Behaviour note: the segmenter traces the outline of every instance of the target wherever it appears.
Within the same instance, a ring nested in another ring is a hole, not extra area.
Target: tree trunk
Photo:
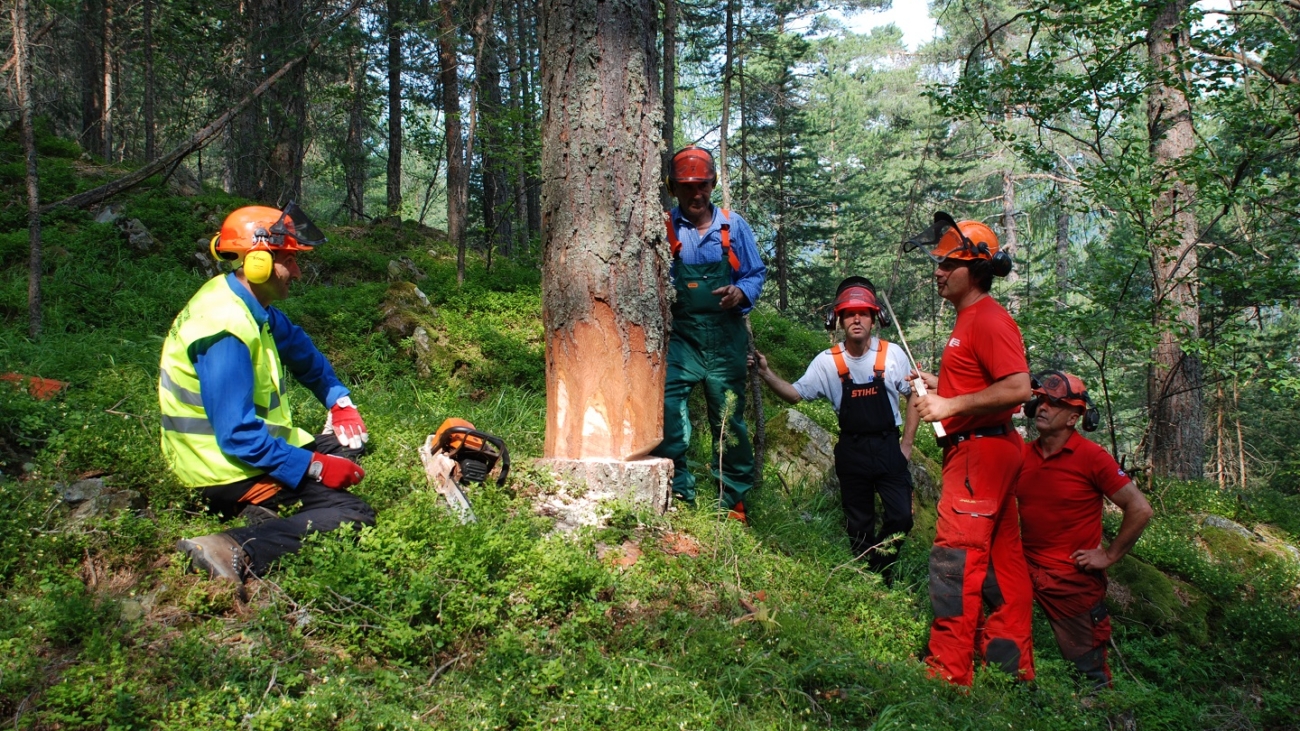
[[[154,52],[152,30],[153,0],[143,0],[143,53],[144,75],[143,124],[144,129],[145,161],[152,162],[157,156],[156,125],[156,81],[154,71]]]
[[[631,460],[645,456],[661,441],[668,313],[666,292],[667,250],[658,191],[661,166],[659,152],[663,121],[655,54],[655,0],[543,0],[541,26],[543,73],[543,317],[546,336],[547,422],[544,452],[547,457],[565,459],[604,458]]]
[[[1059,312],[1066,307],[1066,300],[1069,284],[1070,235],[1071,220],[1068,193],[1064,188],[1058,188],[1058,207],[1055,234],[1055,273],[1057,297],[1056,308]]]
[[[1002,236],[1000,242],[1000,250],[1004,251],[1014,259],[1018,252],[1018,235],[1015,217],[1016,208],[1015,199],[1015,181],[1011,170],[1007,169],[1002,172],[1003,189],[1002,198]],[[1006,279],[1007,286],[1004,291],[1008,292],[1006,299],[1007,309],[1014,313],[1018,311],[1021,297],[1015,286],[1019,278],[1017,270],[1013,269]]]
[[[671,174],[671,158],[675,151],[675,92],[677,72],[676,67],[676,56],[678,13],[677,0],[663,0],[663,83],[662,87],[663,109],[663,120],[662,135],[663,141],[662,164],[662,178]],[[674,197],[667,188],[663,187],[660,194],[663,207],[669,210],[674,204]]]
[[[19,108],[22,142],[24,150],[30,252],[29,259],[29,333],[32,338],[39,337],[42,327],[41,284],[42,262],[42,250],[37,155],[33,125],[32,74],[28,33],[28,22],[29,10],[28,0],[17,0],[11,11],[13,31],[12,41],[16,63],[14,76]]]
[[[402,88],[401,83],[402,61],[402,37],[401,0],[387,0],[388,28],[388,149],[387,172],[387,208],[389,215],[400,215],[402,203]]]
[[[260,184],[260,199],[282,206],[293,200],[301,200],[302,177],[306,127],[306,91],[307,63],[295,66],[280,84],[269,93],[267,107],[270,130],[270,144],[266,157],[267,162]],[[265,34],[265,62],[273,69],[300,51],[302,30],[307,26],[303,0],[280,0],[271,5],[273,16],[267,18],[270,32]]]
[[[503,107],[501,92],[500,46],[495,33],[485,32],[479,40],[482,47],[476,72],[481,102],[479,106],[478,123],[482,165],[482,201],[485,247],[490,263],[493,250],[499,248],[507,257],[511,250],[511,228],[509,216],[502,214],[501,208],[506,205],[508,188],[502,131]]]
[[[1195,140],[1190,107],[1180,79],[1183,52],[1190,47],[1186,15],[1191,0],[1174,0],[1161,7],[1147,38],[1149,59],[1156,77],[1149,91],[1147,110],[1150,143],[1157,193],[1148,230],[1156,304],[1154,324],[1159,336],[1148,378],[1148,403],[1151,419],[1151,456],[1154,475],[1198,480],[1203,474],[1204,457],[1203,388],[1200,360],[1193,352],[1184,351],[1180,343],[1199,336],[1198,283],[1196,278],[1198,233],[1194,204],[1196,191],[1192,182],[1183,178],[1178,166],[1194,152]]]
[[[439,58],[445,133],[445,144],[447,168],[447,228],[448,240],[457,249],[457,283],[463,284],[465,276],[465,220],[468,177],[467,173],[460,107],[458,54],[458,36],[454,13],[456,8],[454,0],[443,0],[440,4],[439,27]]]
[[[81,64],[82,117],[80,142],[84,150],[99,152],[104,149],[102,125],[103,101],[103,50],[98,41],[102,40],[103,4],[106,0],[85,0],[80,5],[79,35],[85,42],[78,47]]]
[[[102,138],[102,154],[106,163],[110,164],[114,161],[113,144],[114,146],[113,131],[114,77],[113,36],[112,29],[113,13],[112,0],[104,0],[103,9],[101,46],[103,57],[102,63],[103,99],[101,122]]]
[[[512,203],[516,249],[520,253],[527,250],[529,233],[527,214],[527,180],[525,164],[526,136],[523,118],[524,104],[520,46],[523,32],[523,11],[520,3],[515,3],[516,23],[506,23],[508,60],[510,71],[510,98],[515,164],[513,174]]]
[[[365,218],[364,190],[367,178],[368,159],[364,145],[366,114],[365,106],[367,69],[366,57],[363,51],[357,51],[351,56],[348,68],[348,81],[352,96],[349,105],[349,118],[344,157],[345,195],[344,204],[349,220],[356,221]]]
[[[719,156],[718,163],[719,185],[722,197],[722,207],[727,210],[732,208],[729,172],[728,149],[728,139],[730,123],[731,91],[734,50],[735,21],[734,0],[726,0],[724,65],[723,70],[720,125],[719,132]]]
[[[226,148],[226,175],[225,188],[228,193],[255,200],[260,199],[260,186],[263,143],[262,100],[258,97],[236,117],[228,133]],[[263,66],[260,52],[263,18],[262,0],[249,0],[243,4],[241,50],[243,58],[237,70],[236,88],[242,92],[252,89]]]
[[[528,135],[526,142],[530,145],[537,141],[533,136],[540,125],[536,75],[530,70],[540,68],[541,58],[536,15],[532,18],[534,22],[531,26],[526,22],[530,16],[522,14],[522,8],[530,8],[537,12],[537,2],[521,2],[521,48],[523,55],[522,91],[527,122],[525,131]],[[538,176],[541,171],[526,167],[528,175],[525,188],[527,208],[527,224],[530,237],[535,234],[540,235],[542,228],[541,195],[542,182]],[[525,155],[530,154],[526,147]]]

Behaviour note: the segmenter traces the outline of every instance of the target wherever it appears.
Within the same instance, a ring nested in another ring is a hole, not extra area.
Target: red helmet
[[[1085,385],[1080,378],[1072,374],[1054,370],[1044,372],[1033,378],[1031,385],[1033,394],[1044,397],[1053,402],[1065,404],[1087,410],[1090,406]]]
[[[697,146],[691,145],[680,150],[673,156],[668,177],[670,183],[717,182],[716,168],[711,154],[706,150]]]
[[[844,311],[867,309],[872,312],[873,317],[880,313],[881,309],[872,290],[863,284],[854,283],[841,289],[837,295],[832,309],[837,317]]]

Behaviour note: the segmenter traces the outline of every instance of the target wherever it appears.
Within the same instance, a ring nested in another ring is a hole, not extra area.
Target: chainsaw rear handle
[[[470,437],[477,438],[497,448],[501,462],[501,469],[497,482],[497,486],[504,486],[507,478],[510,465],[508,450],[503,440],[497,437],[469,427],[459,426],[451,426],[442,431],[435,446],[434,451],[443,451],[452,457],[459,453],[466,445]],[[453,436],[461,436],[460,445],[452,446]]]

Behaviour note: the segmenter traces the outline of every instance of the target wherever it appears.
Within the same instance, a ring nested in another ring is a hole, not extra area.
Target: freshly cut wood
[[[662,439],[668,313],[666,291],[667,248],[659,190],[662,110],[655,64],[654,0],[546,0],[542,3],[543,141],[543,317],[546,336],[547,420],[544,451],[546,458],[635,460],[648,454]]]

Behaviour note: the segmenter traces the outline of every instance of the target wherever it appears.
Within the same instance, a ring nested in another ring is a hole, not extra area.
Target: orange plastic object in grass
[[[27,376],[15,373],[7,373],[0,376],[0,381],[9,382],[21,387],[25,386],[30,395],[39,400],[48,400],[68,386],[67,382],[33,376]]]

